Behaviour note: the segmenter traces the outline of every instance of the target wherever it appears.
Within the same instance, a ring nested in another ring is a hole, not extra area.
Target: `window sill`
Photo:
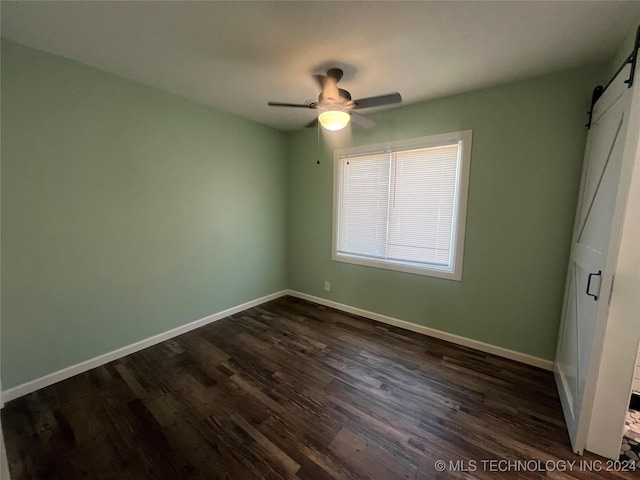
[[[333,253],[332,258],[333,261],[358,265],[419,275],[458,281],[462,281],[462,270],[461,266],[454,270],[440,269],[436,267],[427,267],[406,262],[383,260],[377,260],[370,258],[338,253]]]

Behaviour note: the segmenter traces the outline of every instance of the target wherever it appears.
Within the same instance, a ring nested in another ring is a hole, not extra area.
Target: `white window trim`
[[[462,279],[465,233],[472,138],[472,129],[450,133],[357,147],[334,150],[332,253],[332,260],[347,263],[403,272],[458,281]],[[460,141],[460,149],[459,180],[456,186],[454,214],[454,222],[455,228],[452,241],[455,251],[451,270],[434,266],[427,267],[416,264],[386,260],[379,260],[352,255],[339,253],[337,249],[339,194],[339,161],[346,156],[356,156],[403,149],[413,149],[435,147],[449,144]]]

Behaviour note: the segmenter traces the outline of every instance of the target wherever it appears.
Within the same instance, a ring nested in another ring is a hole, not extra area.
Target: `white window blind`
[[[391,205],[389,217],[389,229],[387,243],[387,258],[395,260],[450,267],[451,253],[458,153],[458,144],[446,146],[394,153],[391,159],[392,171]]]
[[[349,261],[345,258],[367,259],[377,262],[414,266],[420,268],[452,272],[456,258],[456,239],[462,165],[463,141],[458,138],[445,144],[441,141],[435,146],[412,148],[392,148],[383,153],[343,153],[336,158],[337,178],[335,217],[334,260]],[[350,263],[368,263],[356,261]]]

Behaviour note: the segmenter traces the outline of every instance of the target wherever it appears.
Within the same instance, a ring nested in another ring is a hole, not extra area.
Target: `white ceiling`
[[[166,2],[5,2],[1,2],[2,37],[78,61],[280,129],[289,130],[300,128],[314,117],[314,110],[267,107],[268,100],[302,103],[319,95],[312,75],[335,65],[346,71],[340,86],[358,98],[399,91],[407,104],[582,65],[608,60],[640,16],[640,2],[605,1],[415,2],[269,2],[192,2],[188,1]]]

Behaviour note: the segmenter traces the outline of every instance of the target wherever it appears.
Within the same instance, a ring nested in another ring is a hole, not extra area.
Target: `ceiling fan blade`
[[[318,123],[318,121],[317,117],[312,120],[312,121],[305,125],[305,129],[306,128],[316,127]]]
[[[375,126],[375,122],[366,117],[354,112],[351,112],[351,120],[356,124],[364,128],[371,128]]]
[[[355,100],[353,108],[358,109],[374,107],[397,103],[402,103],[402,96],[398,93],[389,94],[371,97]]]
[[[273,102],[268,102],[268,105],[271,106],[287,107],[308,108],[312,109],[316,108],[317,103],[305,104],[295,104],[291,103]]]

